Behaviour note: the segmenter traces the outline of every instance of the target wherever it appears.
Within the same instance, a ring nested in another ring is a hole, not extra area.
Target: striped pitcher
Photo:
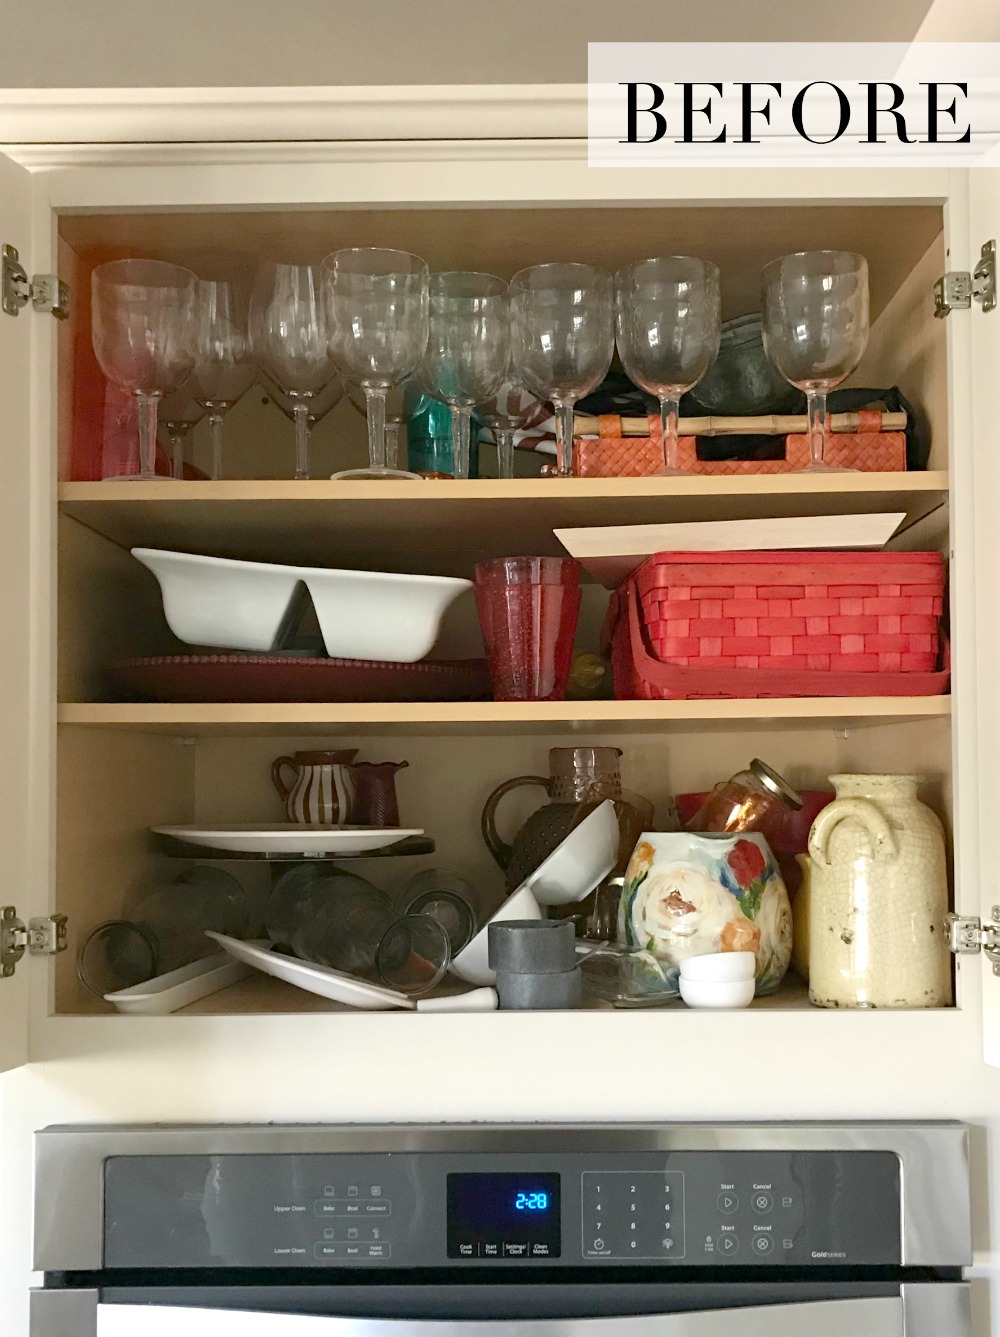
[[[271,772],[273,783],[285,807],[288,822],[339,827],[352,823],[355,804],[355,786],[350,764],[357,750],[295,752],[292,756],[281,756],[273,762]],[[287,769],[292,773],[290,781],[286,782],[283,772]]]

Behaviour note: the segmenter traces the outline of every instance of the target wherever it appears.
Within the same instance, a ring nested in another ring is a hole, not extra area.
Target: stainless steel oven
[[[971,1330],[965,1268],[971,1261],[967,1135],[960,1124],[794,1124],[783,1125],[55,1127],[36,1135],[35,1262],[45,1282],[32,1296],[31,1337],[468,1337],[484,1332],[493,1337],[968,1337]]]

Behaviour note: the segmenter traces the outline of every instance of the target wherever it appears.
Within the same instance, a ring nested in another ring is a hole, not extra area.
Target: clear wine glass
[[[334,478],[416,478],[416,474],[387,467],[385,422],[387,392],[411,376],[423,356],[428,341],[428,267],[422,259],[397,250],[357,248],[337,251],[327,256],[322,263],[323,287],[329,324],[329,346],[332,359],[347,382],[359,384],[365,392],[370,462],[367,468],[335,473]]]
[[[663,449],[661,476],[684,474],[677,464],[679,406],[681,395],[695,386],[711,367],[718,353],[721,333],[721,302],[719,272],[715,265],[693,257],[669,256],[637,261],[620,269],[615,277],[615,299],[617,346],[622,365],[631,380],[659,400]]]
[[[387,468],[395,470],[399,467],[399,437],[400,429],[408,421],[405,409],[405,397],[410,381],[406,381],[397,386],[390,388],[386,395],[385,402],[386,462]],[[360,385],[347,384],[347,397],[352,407],[367,419],[367,403],[364,390]]]
[[[516,274],[510,283],[512,359],[517,375],[528,389],[552,404],[556,414],[557,440],[556,476],[571,476],[575,401],[592,391],[606,376],[614,351],[613,280],[608,272],[586,264],[556,263],[529,267]]]
[[[191,397],[186,387],[182,387],[163,396],[159,408],[158,419],[167,434],[171,448],[171,474],[174,479],[184,479],[184,442],[196,425],[205,416],[206,408]]]
[[[453,471],[455,478],[468,479],[469,473],[470,440],[472,407],[478,402],[495,394],[504,378],[510,360],[508,284],[493,275],[453,270],[431,276],[429,294],[430,314],[427,350],[418,374],[430,394],[451,407],[453,447]]]
[[[143,481],[159,480],[155,469],[158,401],[184,383],[190,374],[195,360],[195,315],[198,279],[193,272],[161,261],[139,259],[109,262],[94,269],[92,276],[92,298],[93,346],[99,366],[107,379],[137,400],[140,455],[140,472],[123,477]]]
[[[781,375],[806,394],[810,461],[800,472],[854,472],[829,465],[824,459],[828,427],[826,395],[856,369],[866,348],[869,329],[868,265],[861,255],[837,251],[818,251],[785,255],[763,268],[763,344],[768,357]]]
[[[298,419],[297,413],[304,407],[305,435],[300,461],[304,471],[295,477],[308,477],[308,453],[312,428],[340,402],[344,394],[344,383],[338,374],[334,373],[329,383],[314,395],[304,400],[291,396],[279,388],[271,378],[262,372],[259,381],[270,399],[292,423],[297,425]]]
[[[226,280],[201,280],[199,284],[196,317],[197,342],[195,363],[188,385],[191,395],[206,409],[211,432],[211,479],[222,479],[222,428],[225,415],[256,380],[257,369],[248,330],[248,315],[245,295],[236,283]]]
[[[548,406],[522,384],[511,366],[504,380],[493,396],[479,402],[476,407],[479,417],[492,431],[498,452],[498,478],[509,479],[514,477],[514,432],[539,425],[549,416]]]
[[[296,434],[296,479],[309,479],[309,418],[312,407],[338,374],[329,352],[329,336],[319,270],[313,266],[269,262],[258,270],[250,302],[250,328],[251,342],[259,367],[294,404],[292,413]]]

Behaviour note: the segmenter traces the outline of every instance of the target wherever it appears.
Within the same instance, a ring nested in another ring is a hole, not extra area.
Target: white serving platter
[[[350,1006],[369,1010],[416,1009],[414,1000],[399,992],[324,966],[302,961],[274,951],[271,943],[266,940],[244,941],[208,930],[206,935],[214,940],[235,960],[313,994]]]
[[[322,857],[334,857],[361,854],[396,844],[407,838],[424,834],[423,828],[399,828],[364,826],[327,827],[300,823],[284,823],[266,827],[249,824],[232,824],[207,828],[192,826],[158,826],[150,828],[156,833],[207,848],[244,853]]]
[[[250,966],[234,960],[226,952],[219,952],[134,986],[103,995],[105,1000],[113,1004],[120,1013],[138,1015],[167,1015],[234,984],[252,973]]]

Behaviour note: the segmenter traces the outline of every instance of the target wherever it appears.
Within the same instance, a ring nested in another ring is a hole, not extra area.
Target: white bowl
[[[684,958],[679,963],[680,976],[689,980],[720,983],[745,981],[754,979],[757,958],[753,952],[725,952],[706,954]]]
[[[462,578],[311,568],[299,568],[312,599],[327,653],[330,657],[412,663],[427,656],[434,647],[445,610],[461,593],[472,588],[472,582]]]
[[[564,905],[580,901],[592,892],[612,870],[618,858],[620,835],[613,801],[605,800],[565,837],[552,853],[521,884],[530,890],[541,906]]]
[[[513,919],[542,919],[542,912],[532,892],[524,885],[513,892],[475,936],[452,961],[449,968],[451,972],[470,983],[478,985],[493,985],[496,981],[496,973],[488,965],[488,924]]]
[[[302,568],[225,559],[169,551],[133,548],[132,555],[154,573],[160,585],[165,617],[175,636],[186,643],[265,653],[279,646],[295,589],[303,577]]]
[[[747,1007],[754,1000],[755,980],[720,982],[707,982],[688,978],[682,975],[679,979],[679,989],[682,998],[689,1007],[704,1009],[734,1009]]]

